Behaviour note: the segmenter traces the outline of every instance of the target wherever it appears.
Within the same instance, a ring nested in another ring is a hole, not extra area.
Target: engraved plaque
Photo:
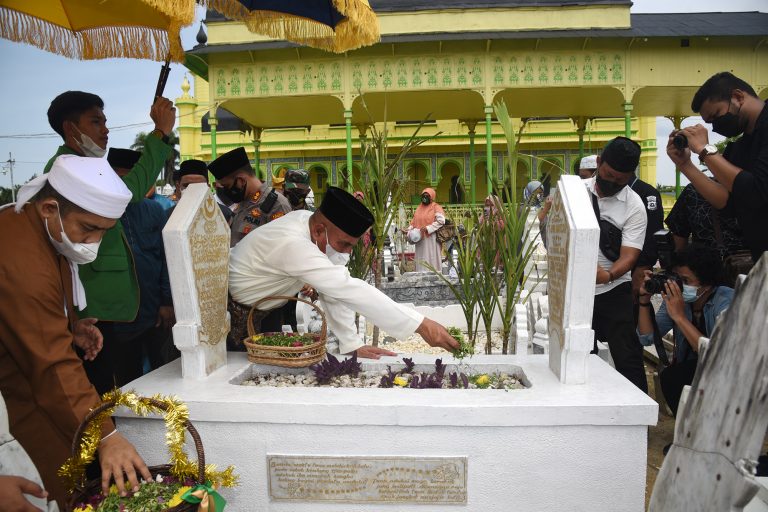
[[[548,219],[547,226],[548,286],[549,316],[549,334],[550,344],[555,343],[562,349],[564,345],[564,314],[566,293],[565,289],[568,277],[568,257],[570,228],[562,199],[558,196],[553,203]]]
[[[269,494],[272,501],[389,503],[442,504],[467,504],[467,457],[386,457],[346,456],[342,457],[318,456],[268,455]]]
[[[200,342],[214,345],[225,342],[229,327],[227,319],[228,266],[230,235],[228,227],[220,212],[219,208],[212,196],[208,193],[194,218],[189,234],[192,259],[192,269],[194,274],[201,322],[199,328]]]

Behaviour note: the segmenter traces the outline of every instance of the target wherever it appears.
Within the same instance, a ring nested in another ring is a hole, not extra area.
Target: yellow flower
[[[264,336],[260,334],[258,335],[254,335],[251,337],[251,341],[254,342],[256,342],[262,339],[263,337]]]
[[[109,494],[119,494],[119,491],[116,485],[114,484],[112,484],[109,489]]]
[[[81,508],[80,507],[73,509],[73,512],[91,512],[94,510],[92,506],[89,504],[88,504]]]
[[[402,387],[406,386],[408,384],[408,380],[407,379],[400,376],[394,378],[393,383],[395,385]]]
[[[488,375],[484,374],[479,376],[478,376],[475,381],[478,386],[484,386],[488,384],[490,380]]]
[[[168,503],[168,508],[174,507],[182,503],[182,498],[181,500],[182,495],[192,488],[189,486],[182,486],[175,494]]]

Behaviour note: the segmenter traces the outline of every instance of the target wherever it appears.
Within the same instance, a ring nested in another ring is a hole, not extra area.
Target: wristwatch
[[[719,153],[717,147],[711,144],[706,144],[702,150],[699,154],[699,160],[702,164],[703,163],[705,158],[708,156]]]

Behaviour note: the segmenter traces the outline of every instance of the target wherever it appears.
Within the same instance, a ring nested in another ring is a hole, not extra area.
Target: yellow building
[[[690,112],[690,99],[704,80],[718,71],[729,70],[751,83],[764,98],[768,89],[768,49],[764,44],[768,15],[751,13],[703,14],[629,14],[630,1],[575,2],[518,0],[485,2],[374,0],[370,3],[380,18],[382,41],[373,46],[338,55],[255,36],[242,25],[208,13],[208,38],[188,53],[186,65],[193,73],[193,88],[185,81],[183,93],[177,100],[182,159],[195,158],[207,161],[235,147],[246,146],[261,174],[275,176],[287,168],[303,167],[311,172],[313,190],[320,197],[329,184],[355,188],[359,173],[360,142],[374,121],[379,127],[386,119],[391,147],[408,139],[421,119],[431,116],[420,134],[431,137],[403,162],[413,177],[411,195],[415,200],[423,186],[435,186],[440,203],[479,201],[508,178],[505,140],[493,117],[493,104],[502,99],[515,119],[529,118],[522,136],[517,174],[518,190],[530,180],[570,171],[582,154],[598,153],[606,141],[618,135],[629,135],[643,146],[639,177],[656,184],[656,116],[670,116],[677,125]]]

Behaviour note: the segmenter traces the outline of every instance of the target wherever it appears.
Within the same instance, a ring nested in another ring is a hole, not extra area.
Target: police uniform
[[[231,240],[230,247],[233,247],[247,235],[255,229],[292,211],[291,205],[287,199],[272,188],[263,183],[261,189],[252,196],[239,204],[237,210],[234,214],[231,229]]]

